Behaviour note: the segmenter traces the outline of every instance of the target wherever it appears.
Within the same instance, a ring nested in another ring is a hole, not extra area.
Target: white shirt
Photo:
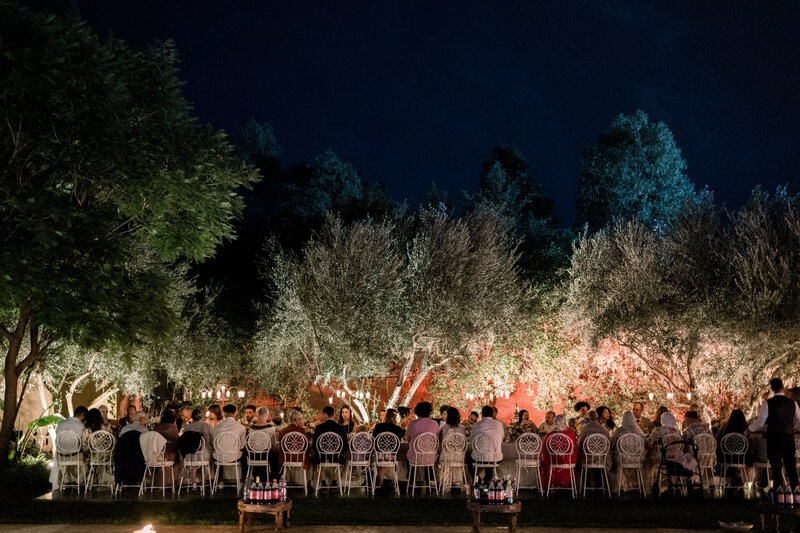
[[[487,434],[492,437],[496,444],[496,455],[494,459],[481,457],[480,460],[501,461],[503,457],[501,448],[504,436],[504,431],[503,424],[499,421],[491,417],[487,417],[480,420],[472,425],[470,436],[472,443],[480,434]],[[474,446],[473,447],[473,459],[475,457]]]
[[[239,437],[240,449],[245,448],[246,434],[246,428],[233,417],[225,417],[223,420],[217,423],[213,430],[214,439],[218,435],[224,432],[233,432]]]
[[[66,431],[70,431],[77,434],[78,436],[82,435],[84,429],[84,425],[82,421],[75,417],[70,417],[64,420],[63,420],[57,424],[56,429],[56,434],[58,434]]]
[[[760,431],[765,428],[768,415],[768,402],[765,399],[760,408],[757,418],[749,427],[750,432]],[[794,425],[796,426],[800,425],[800,407],[795,401]],[[776,393],[772,396],[784,396],[784,393]]]

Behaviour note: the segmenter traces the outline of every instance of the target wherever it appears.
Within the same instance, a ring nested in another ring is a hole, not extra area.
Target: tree
[[[4,414],[0,438],[0,469],[5,465],[17,411],[25,387],[18,387],[18,380],[27,381],[33,368],[61,343],[68,342],[93,350],[136,344],[169,332],[180,322],[167,298],[171,281],[162,266],[181,257],[198,261],[210,256],[223,239],[233,237],[233,220],[243,207],[236,190],[257,180],[256,173],[233,157],[232,150],[221,133],[199,126],[191,114],[175,71],[176,53],[170,42],[136,52],[117,40],[101,43],[82,21],[33,13],[11,1],[0,3],[0,32],[3,36],[0,72],[0,113],[8,134],[0,138],[0,243],[0,333],[6,340]]]
[[[669,128],[664,122],[652,123],[643,111],[638,110],[632,115],[620,114],[592,147],[584,151],[582,159],[582,172],[576,202],[579,218],[594,231],[616,221],[638,219],[648,226],[668,226],[686,203],[697,199],[694,187],[685,174],[687,166]]]
[[[369,410],[357,393],[372,380],[394,378],[394,384],[387,406],[407,403],[427,376],[459,361],[468,361],[514,321],[522,294],[516,271],[516,253],[504,219],[489,209],[480,209],[463,219],[451,219],[440,210],[423,210],[416,220],[401,220],[394,224],[365,221],[346,226],[338,219],[332,217],[321,232],[307,244],[301,258],[280,261],[273,278],[279,296],[272,315],[266,318],[260,338],[259,359],[260,367],[289,366],[289,375],[306,383],[332,382],[344,389],[361,418],[369,420]]]
[[[539,283],[551,284],[559,271],[567,266],[571,243],[575,236],[571,231],[557,227],[552,215],[553,200],[542,196],[540,183],[535,181],[533,167],[515,146],[508,144],[494,147],[491,158],[483,163],[479,189],[472,199],[473,206],[488,204],[498,210],[511,221],[513,231],[520,242],[520,268],[525,277]]]

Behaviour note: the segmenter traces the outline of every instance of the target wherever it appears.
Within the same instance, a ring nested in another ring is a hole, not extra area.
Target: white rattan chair
[[[596,433],[587,436],[583,441],[582,445],[583,451],[583,460],[581,466],[581,481],[583,497],[585,497],[587,489],[592,491],[598,487],[588,487],[589,484],[588,479],[592,470],[599,470],[601,484],[599,489],[611,496],[611,491],[608,476],[607,464],[610,447],[610,439],[602,434]]]
[[[438,484],[435,469],[439,441],[436,434],[429,432],[419,434],[412,443],[414,451],[414,462],[409,461],[409,465],[407,491],[411,490],[412,497],[416,488],[432,488],[434,493],[438,494]],[[427,484],[421,485],[416,485],[416,479],[419,474],[421,468],[423,476],[428,478]]]
[[[292,469],[300,469],[303,476],[303,486],[304,492],[307,496],[308,491],[306,471],[304,467],[305,456],[308,448],[308,439],[304,434],[295,431],[285,434],[279,443],[284,456],[284,461],[282,469],[282,477],[287,483],[287,488],[290,487],[287,473]],[[291,487],[300,488],[299,484]]]
[[[56,455],[56,464],[58,469],[57,476],[59,490],[63,491],[65,487],[64,478],[70,468],[75,467],[76,471],[76,481],[75,485],[67,484],[66,487],[76,486],[79,493],[81,485],[81,474],[83,473],[85,482],[85,468],[83,460],[81,456],[81,436],[74,432],[70,431],[62,431],[56,435],[55,441]]]
[[[574,449],[574,445],[570,438],[565,433],[552,433],[546,440],[546,446],[550,459],[547,494],[548,499],[551,491],[560,489],[552,489],[552,480],[554,470],[568,470],[570,478],[570,490],[573,498],[576,497],[577,488],[575,480],[575,462],[572,456]]]
[[[98,477],[104,470],[109,477],[110,481],[108,485],[112,493],[115,491],[113,476],[113,454],[115,442],[114,436],[110,432],[101,430],[91,433],[88,440],[89,456],[89,472],[86,479],[86,494],[93,486],[95,477]]]
[[[237,494],[241,491],[241,464],[239,461],[242,455],[241,444],[238,434],[229,431],[220,433],[214,437],[214,450],[215,470],[213,488],[215,493],[218,489],[220,474],[221,470],[226,466],[230,466],[234,467],[235,471]]]
[[[472,446],[472,452],[473,464],[475,471],[474,482],[478,481],[478,469],[492,469],[492,478],[496,477],[496,469],[501,461],[498,451],[498,443],[489,434],[483,433],[473,439]]]
[[[394,484],[396,495],[400,496],[397,471],[398,467],[397,455],[400,445],[400,439],[394,434],[390,432],[383,432],[374,437],[374,450],[372,467],[373,469],[373,477],[372,490],[374,495],[380,473],[380,469],[392,469]]]
[[[146,468],[140,486],[139,495],[142,495],[145,489],[148,474],[151,474],[151,483],[150,490],[152,494],[155,485],[156,471],[161,470],[161,480],[162,496],[165,496],[167,470],[169,470],[171,492],[174,494],[174,483],[173,470],[174,462],[165,458],[165,452],[167,441],[162,435],[154,431],[148,431],[140,435],[140,440]]]
[[[178,494],[181,493],[184,478],[187,478],[187,491],[190,490],[190,483],[194,483],[196,479],[195,474],[195,469],[200,468],[201,482],[200,489],[202,495],[205,495],[205,487],[207,482],[212,496],[214,491],[213,478],[210,469],[210,461],[208,452],[206,449],[206,442],[204,437],[201,436],[197,450],[194,453],[188,454],[183,458],[181,477],[179,484]]]
[[[465,435],[460,433],[451,432],[442,440],[442,452],[439,458],[439,465],[442,471],[440,482],[440,491],[443,495],[446,488],[453,487],[457,478],[463,489],[466,490],[469,482],[465,462],[465,456],[467,448],[467,440]]]
[[[316,450],[319,460],[316,471],[316,479],[315,495],[318,495],[320,485],[321,477],[323,470],[335,470],[337,475],[339,493],[343,494],[341,475],[340,455],[343,449],[343,440],[339,435],[333,432],[324,432],[316,440]]]
[[[521,435],[514,444],[518,454],[518,458],[515,462],[517,469],[517,473],[518,489],[528,488],[533,489],[538,489],[543,496],[543,490],[540,467],[540,457],[542,449],[542,438],[532,432],[528,432]],[[521,478],[523,468],[527,473],[529,469],[534,470],[537,482],[537,486],[523,487]]]
[[[350,452],[350,457],[347,462],[347,492],[349,497],[352,486],[353,476],[354,470],[359,471],[364,475],[364,487],[367,492],[370,490],[369,484],[370,478],[370,461],[373,448],[373,440],[371,435],[367,432],[360,432],[353,435],[350,439],[348,444]]]
[[[749,481],[746,463],[746,456],[749,446],[748,438],[744,435],[739,433],[729,433],[722,438],[720,445],[723,459],[720,465],[721,469],[720,474],[720,490],[723,494],[728,487],[728,480],[729,470],[738,471],[742,477],[743,485],[740,487],[731,487],[745,489],[747,482]]]
[[[271,440],[268,434],[263,431],[254,430],[250,432],[246,439],[247,462],[248,466],[245,481],[245,487],[249,487],[251,483],[252,477],[253,467],[263,467],[267,469],[263,479],[269,479],[269,454],[272,444]]]
[[[693,440],[697,453],[698,468],[700,475],[700,481],[701,487],[706,488],[704,485],[704,478],[707,479],[707,487],[711,487],[714,483],[714,473],[717,460],[716,453],[716,441],[711,433],[703,433],[695,436]]]
[[[619,471],[618,488],[618,497],[620,497],[623,483],[627,484],[625,473],[626,469],[635,471],[638,491],[644,496],[647,496],[646,485],[644,480],[643,467],[645,444],[644,438],[634,433],[628,433],[621,436],[617,439],[616,447]],[[626,486],[626,490],[630,487]]]

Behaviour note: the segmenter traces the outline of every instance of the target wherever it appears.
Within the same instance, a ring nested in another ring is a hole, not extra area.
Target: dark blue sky
[[[640,109],[670,126],[687,160],[689,177],[700,187],[708,185],[719,201],[737,207],[757,183],[769,189],[792,182],[800,164],[800,2],[388,2],[210,1],[174,2],[78,1],[83,16],[101,35],[109,31],[135,45],[168,38],[175,39],[182,59],[181,74],[198,116],[216,127],[233,130],[250,118],[272,122],[287,161],[309,158],[329,148],[348,161],[369,181],[385,181],[394,197],[417,205],[433,180],[453,193],[476,188],[481,162],[488,158],[492,146],[507,141],[517,145],[533,164],[563,223],[572,223],[580,154],[619,113]]]

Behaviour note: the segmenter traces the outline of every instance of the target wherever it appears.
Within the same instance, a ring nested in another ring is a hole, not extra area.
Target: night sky
[[[252,118],[272,123],[286,162],[310,158],[328,148],[353,164],[365,180],[386,182],[393,197],[418,205],[432,181],[453,193],[476,189],[482,161],[488,159],[492,146],[507,141],[517,145],[531,161],[563,224],[575,222],[573,199],[578,178],[580,154],[620,112],[646,111],[652,120],[667,122],[687,160],[689,176],[698,187],[709,186],[719,202],[738,207],[757,183],[768,189],[792,182],[800,164],[800,2],[323,2],[117,1],[78,1],[82,15],[99,34],[112,33],[134,45],[172,38],[179,49],[186,92],[201,120],[230,131]]]

